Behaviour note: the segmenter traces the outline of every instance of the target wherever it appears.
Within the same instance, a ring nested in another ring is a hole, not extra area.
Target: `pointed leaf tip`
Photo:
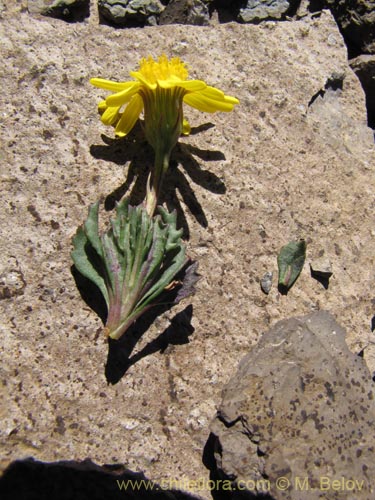
[[[277,258],[279,273],[278,285],[287,292],[292,286],[301,272],[305,261],[306,253],[306,243],[303,239],[299,241],[293,241],[282,247]]]

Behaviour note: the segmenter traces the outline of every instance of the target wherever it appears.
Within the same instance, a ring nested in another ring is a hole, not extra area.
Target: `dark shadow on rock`
[[[83,300],[100,318],[105,325],[107,317],[108,312],[104,297],[97,286],[90,280],[85,277],[78,271],[74,265],[71,268],[71,273],[75,281],[76,286]]]
[[[159,351],[164,352],[169,345],[180,345],[189,343],[189,338],[194,332],[191,322],[193,311],[193,306],[189,305],[182,311],[176,314],[168,328],[154,340],[150,342],[141,350],[132,356],[130,356],[136,344],[143,335],[158,316],[170,308],[170,304],[164,304],[151,309],[137,320],[128,330],[124,336],[118,340],[109,339],[109,347],[105,373],[108,383],[115,384],[124,376],[128,369],[143,358]]]
[[[225,474],[220,468],[217,463],[216,457],[221,456],[221,446],[218,438],[215,434],[210,433],[204,448],[202,457],[202,461],[204,465],[210,472],[211,493],[213,500],[251,500],[255,499],[274,500],[274,497],[268,493],[264,492],[257,492],[241,489],[243,485],[238,489],[236,488],[235,477],[231,477]]]
[[[287,295],[289,290],[290,289],[286,286],[281,284],[278,284],[278,290],[281,295]]]
[[[114,138],[106,136],[102,134],[103,145],[91,145],[90,152],[95,158],[114,163],[120,166],[124,166],[129,163],[127,174],[125,182],[106,197],[104,204],[107,211],[113,210],[117,202],[126,194],[129,196],[131,205],[138,205],[144,200],[146,192],[146,183],[149,171],[153,163],[154,154],[152,149],[148,144],[144,136],[143,130],[139,121],[125,138]]]
[[[317,281],[322,284],[323,287],[327,290],[329,287],[329,282],[330,276],[325,276],[317,273],[312,270],[310,270],[311,277],[315,279]]]
[[[200,158],[205,161],[216,161],[225,160],[224,153],[217,151],[201,150],[188,144],[178,143],[172,152],[170,166],[166,174],[159,200],[160,204],[166,203],[169,210],[176,209],[178,214],[178,225],[184,229],[184,239],[189,239],[190,234],[185,214],[178,199],[178,192],[191,213],[202,227],[207,227],[208,223],[202,207],[196,196],[188,178],[194,183],[216,194],[224,194],[226,190],[225,184],[214,173],[202,169],[195,157]],[[92,145],[90,149],[91,154],[96,158],[122,165],[130,162],[125,182],[106,197],[105,202],[105,210],[112,210],[118,201],[125,195],[129,196],[131,205],[138,205],[144,200],[146,193],[146,185],[149,172],[152,167],[154,159],[154,154],[152,149],[145,140],[141,124],[137,124],[128,136],[122,139],[114,139],[104,136],[102,138],[106,145]],[[207,123],[192,129],[191,134],[193,135],[209,129],[215,125]]]
[[[53,6],[47,7],[42,11],[42,15],[49,17],[60,19],[66,22],[71,23],[82,22],[90,16],[90,0],[83,0],[80,2],[74,2],[70,5],[65,2],[55,2]]]
[[[161,488],[158,484],[148,480],[142,473],[136,473],[119,464],[99,466],[89,460],[81,462],[71,461],[63,461],[52,463],[45,463],[29,458],[24,460],[15,461],[8,466],[0,480],[0,499],[5,500],[123,500],[193,500],[198,498],[178,490]]]
[[[170,290],[165,290],[158,298],[158,304],[148,310],[131,325],[123,336],[118,340],[108,339],[109,347],[105,373],[108,383],[116,384],[131,366],[141,359],[158,351],[164,352],[168,345],[181,345],[189,342],[189,337],[194,331],[191,322],[193,310],[191,305],[187,306],[184,311],[180,312],[172,319],[171,324],[163,333],[134,356],[130,357],[133,350],[138,341],[156,319],[160,315],[172,308],[182,300],[195,292],[195,284],[199,279],[199,274],[197,273],[198,263],[188,260],[185,266],[175,277],[177,285]],[[82,299],[101,319],[105,326],[108,313],[107,306],[100,290],[95,284],[80,273],[74,265],[70,267],[72,275]]]

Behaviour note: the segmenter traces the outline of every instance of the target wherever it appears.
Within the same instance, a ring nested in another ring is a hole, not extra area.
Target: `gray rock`
[[[204,25],[208,25],[210,19],[208,5],[209,7],[210,0],[193,0],[190,3],[191,6],[188,12],[187,19],[187,24],[197,25],[201,26]]]
[[[349,52],[353,51],[357,53],[361,52],[375,54],[375,2],[372,0],[339,0],[323,0],[319,6],[330,9],[344,36],[349,47]]]
[[[332,269],[332,265],[329,259],[325,257],[321,257],[312,261],[310,264],[311,271],[313,275],[318,277],[325,278],[327,279],[331,277],[333,273]]]
[[[269,294],[270,291],[272,286],[273,273],[271,272],[266,272],[263,276],[260,282],[261,287],[262,291],[266,294]]]
[[[234,480],[238,487],[246,485],[253,492],[266,491],[276,499],[320,498],[325,487],[326,498],[365,499],[374,498],[375,484],[375,463],[373,459],[375,420],[374,389],[369,372],[363,359],[350,352],[345,341],[345,332],[329,313],[323,311],[303,317],[281,321],[265,334],[257,345],[240,363],[236,374],[225,387],[218,415],[212,425],[212,431],[217,440],[215,458],[219,473]],[[340,490],[334,490],[335,480],[344,482]],[[302,487],[308,488],[308,496],[301,496]]]
[[[158,17],[164,9],[164,7],[159,0],[98,0],[98,7],[99,13],[102,17],[116,25],[123,26],[146,25],[156,25]]]
[[[69,21],[82,21],[84,18],[89,16],[89,10],[90,0],[28,0],[27,5],[28,11],[33,14],[38,14],[63,19]]]
[[[247,23],[257,22],[269,19],[281,19],[290,9],[295,2],[288,0],[248,0],[247,4],[244,8],[240,9],[239,16],[238,16],[240,21]]]
[[[362,54],[349,62],[351,67],[359,79],[366,95],[366,104],[368,116],[368,125],[373,128],[375,128],[375,55]]]
[[[210,17],[208,7],[212,0],[170,0],[168,3],[160,17],[159,24],[165,25],[166,24],[181,24],[204,25],[208,25]]]

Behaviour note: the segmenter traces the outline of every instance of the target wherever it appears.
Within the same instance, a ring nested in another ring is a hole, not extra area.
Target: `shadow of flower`
[[[178,214],[178,225],[183,228],[185,239],[189,239],[190,232],[184,211],[181,206],[177,193],[178,192],[191,213],[202,227],[207,227],[208,223],[202,207],[196,196],[188,178],[194,183],[216,194],[224,194],[227,190],[222,180],[213,173],[207,170],[203,170],[195,156],[205,161],[218,161],[225,160],[224,154],[219,151],[202,150],[188,144],[178,143],[171,155],[170,166],[166,174],[159,200],[160,204],[166,203],[169,210],[176,209]],[[112,210],[125,194],[129,195],[131,205],[138,205],[145,199],[148,174],[153,165],[154,153],[152,149],[145,140],[141,125],[138,123],[127,137],[120,139],[114,139],[104,136],[102,138],[106,145],[91,145],[90,152],[96,158],[113,162],[119,165],[129,164],[125,182],[106,197],[105,202],[105,210]],[[210,128],[215,125],[208,123],[192,129],[191,135],[199,133]]]

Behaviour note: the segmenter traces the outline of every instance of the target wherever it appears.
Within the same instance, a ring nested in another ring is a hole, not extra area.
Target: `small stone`
[[[266,272],[262,278],[260,282],[262,291],[266,294],[269,294],[270,291],[272,286],[273,273],[271,272]]]
[[[292,2],[285,0],[248,0],[246,6],[240,10],[239,16],[239,20],[245,23],[250,23],[273,19],[280,19],[287,13],[291,6],[290,3]]]
[[[322,257],[315,260],[310,263],[311,272],[314,277],[326,278],[327,279],[331,277],[333,273],[331,263],[329,259],[325,257]]]
[[[99,14],[109,21],[118,26],[149,25],[155,25],[159,16],[165,8],[159,0],[98,0],[98,6]]]
[[[24,290],[26,286],[26,282],[22,272],[17,261],[14,257],[10,257],[6,263],[4,269],[0,268],[0,300],[7,299],[24,294]]]

